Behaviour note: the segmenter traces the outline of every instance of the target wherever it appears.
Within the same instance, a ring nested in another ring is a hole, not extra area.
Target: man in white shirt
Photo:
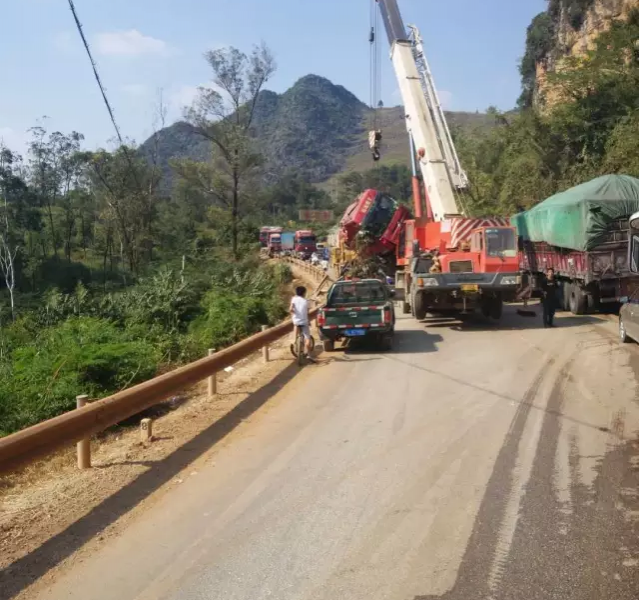
[[[308,311],[308,300],[305,298],[307,289],[303,286],[298,286],[295,291],[296,295],[291,300],[289,311],[292,316],[292,320],[295,327],[301,326],[305,342],[305,353],[308,358],[310,355],[310,348],[311,338]]]

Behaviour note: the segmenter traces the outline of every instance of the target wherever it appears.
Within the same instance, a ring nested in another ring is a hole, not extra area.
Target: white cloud
[[[164,55],[169,53],[170,49],[167,43],[159,39],[144,35],[135,29],[126,31],[104,32],[97,35],[95,39],[97,51],[102,55],[121,56]]]
[[[134,83],[132,84],[126,84],[121,87],[122,91],[131,96],[138,97],[145,96],[148,92],[148,88],[143,84],[138,84]]]

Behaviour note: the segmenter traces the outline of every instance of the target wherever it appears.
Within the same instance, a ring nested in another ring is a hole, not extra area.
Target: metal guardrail
[[[224,350],[132,387],[0,439],[0,474],[8,472],[18,467],[43,457],[61,448],[86,439],[147,409],[166,400],[175,393],[204,380],[227,367],[256,352],[293,331],[293,325],[291,319],[252,336]],[[319,278],[325,276],[324,271],[306,264],[303,268]],[[317,309],[312,309],[309,314],[312,320],[317,316]],[[291,260],[301,267],[304,261]]]

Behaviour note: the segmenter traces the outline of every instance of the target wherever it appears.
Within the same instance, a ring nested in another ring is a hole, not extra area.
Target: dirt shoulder
[[[92,469],[81,471],[76,468],[75,447],[69,448],[13,474],[0,478],[0,569],[0,599],[15,597],[55,567],[67,561],[90,542],[100,545],[130,519],[156,501],[162,492],[192,476],[194,462],[231,442],[235,435],[242,435],[243,424],[260,410],[276,392],[299,372],[290,355],[289,339],[282,339],[270,348],[270,362],[265,364],[260,353],[248,357],[226,372],[218,374],[217,395],[208,399],[205,382],[177,396],[156,411],[153,426],[154,442],[142,443],[138,427],[123,428],[92,440]],[[317,283],[309,274],[294,268],[296,279],[293,284],[301,283],[314,290]]]

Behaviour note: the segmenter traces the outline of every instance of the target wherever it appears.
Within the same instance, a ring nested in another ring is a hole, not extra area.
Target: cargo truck
[[[299,230],[295,232],[294,241],[294,249],[296,256],[307,261],[316,250],[316,236],[312,230]]]
[[[293,232],[283,232],[281,235],[281,246],[282,252],[287,253],[291,253],[294,249],[294,240],[295,236]]]
[[[580,316],[590,310],[599,310],[603,305],[618,304],[627,293],[627,281],[630,276],[628,265],[628,224],[630,216],[639,211],[639,179],[624,175],[606,175],[552,196],[529,210],[515,215],[511,220],[517,229],[519,240],[519,255],[524,289],[521,297],[529,297],[538,294],[546,270],[552,267],[561,283],[561,301],[564,309]]]

